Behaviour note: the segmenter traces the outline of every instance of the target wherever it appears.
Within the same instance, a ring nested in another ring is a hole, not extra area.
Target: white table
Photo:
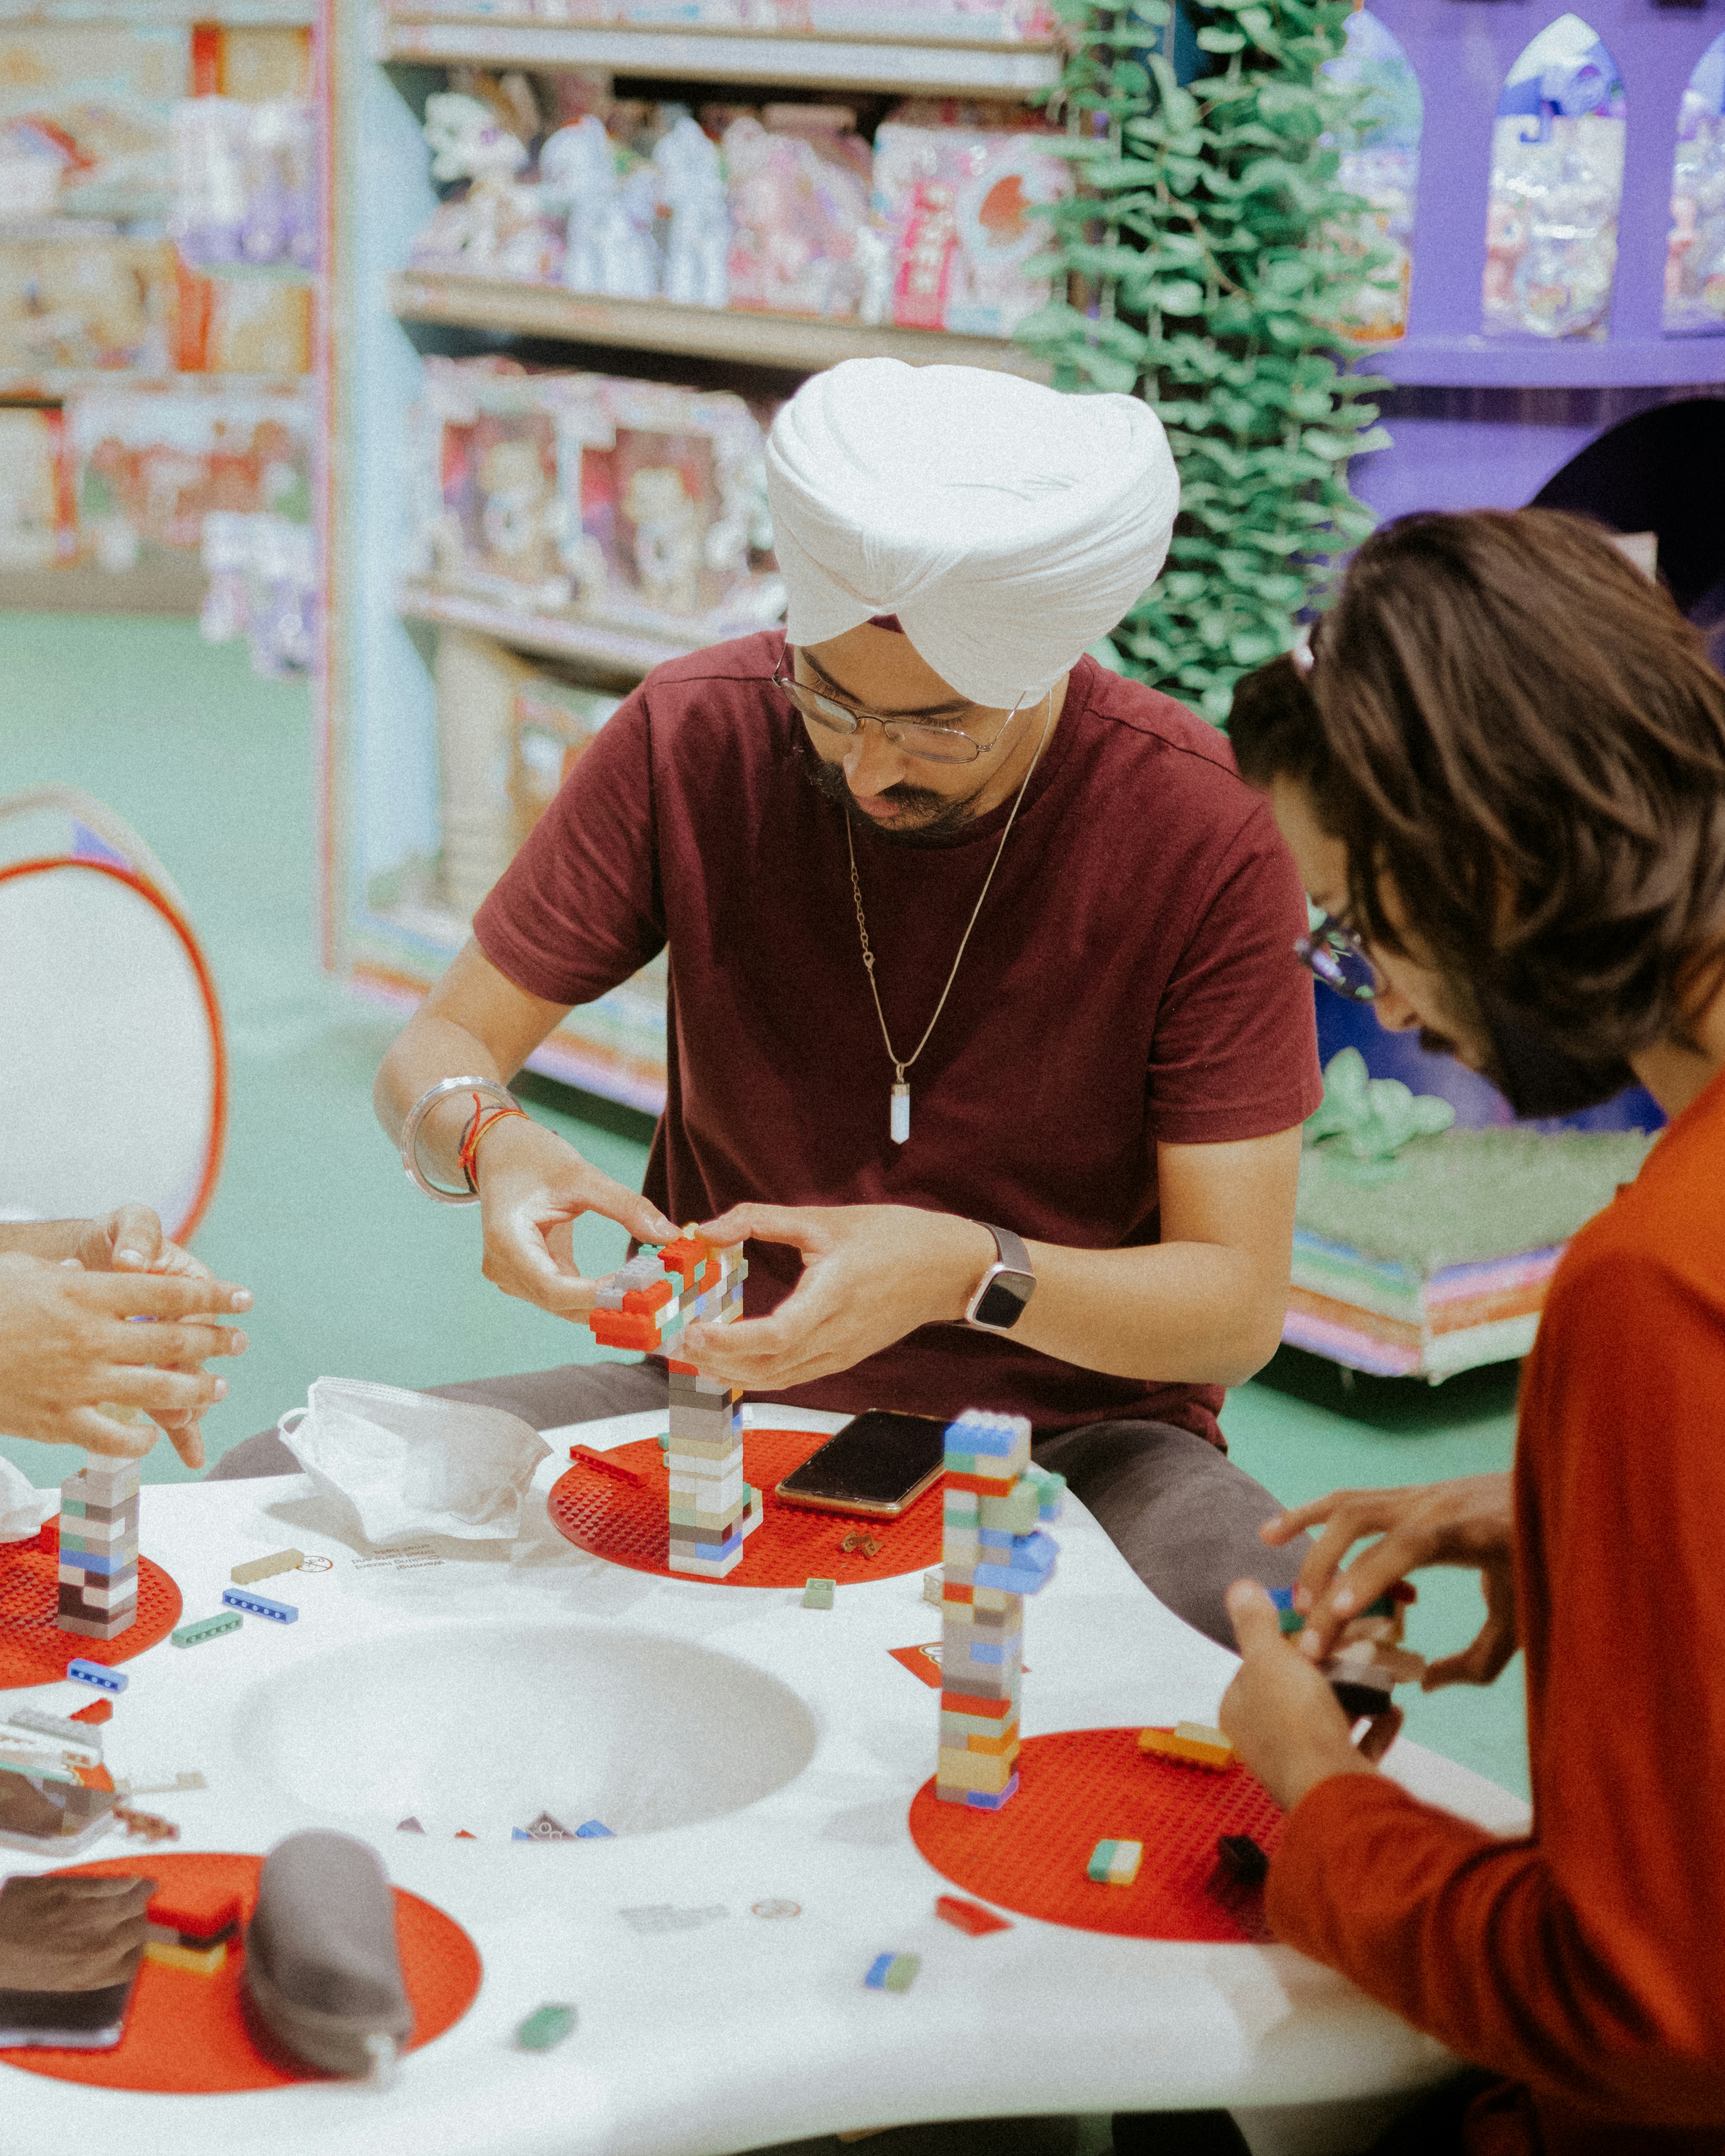
[[[396,1881],[448,1910],[481,1948],[485,1980],[465,2019],[404,2064],[388,2095],[325,2082],[247,2095],[187,2097],[100,2091],[9,2070],[0,2079],[0,2148],[111,2147],[136,2156],[706,2156],[848,2128],[932,2118],[1230,2105],[1260,2152],[1357,2148],[1377,2100],[1439,2077],[1446,2055],[1337,1978],[1286,1948],[1140,1942],[1015,1918],[1011,1931],[972,1940],[933,1917],[943,1882],[911,1844],[905,1815],[936,1757],[937,1697],[886,1651],[939,1637],[919,1574],[841,1587],[830,1614],[802,1609],[798,1589],[744,1589],[664,1578],[604,1563],[564,1543],[537,1502],[519,1543],[436,1546],[441,1562],[394,1563],[336,1540],[305,1477],[146,1487],[141,1542],[180,1582],[188,1619],[216,1609],[233,1564],[291,1543],[334,1564],[259,1584],[302,1613],[291,1627],[261,1622],[187,1652],[166,1645],[125,1666],[131,1681],[105,1732],[110,1768],[140,1779],[199,1768],[206,1790],[139,1799],[181,1824],[182,1849],[264,1851],[293,1830],[332,1825],[373,1842]],[[1213,1719],[1234,1660],[1161,1608],[1080,1505],[1067,1502],[1056,1580],[1028,1606],[1024,1732]],[[1476,1775],[1404,1741],[1390,1759],[1398,1779],[1496,1830],[1522,1831],[1526,1808]],[[578,2005],[578,2033],[547,2055],[515,2050],[516,2025],[546,1999]],[[545,1808],[568,1827],[599,1816],[617,1838],[531,1845],[508,1837]],[[886,1949],[922,1956],[912,1992],[865,1990],[865,1970]],[[660,1414],[583,1425],[579,1440],[602,1448],[654,1434]],[[712,1912],[691,1928],[644,1933],[619,1912],[657,1905]],[[67,1712],[90,1695],[64,1684],[4,1697]],[[836,1427],[839,1418],[759,1409],[753,1426]],[[567,1466],[565,1431],[534,1485],[541,1495]],[[768,1900],[799,1903],[794,1918],[752,1915]],[[145,1851],[110,1835],[90,1856]],[[0,1871],[39,1868],[0,1851]]]

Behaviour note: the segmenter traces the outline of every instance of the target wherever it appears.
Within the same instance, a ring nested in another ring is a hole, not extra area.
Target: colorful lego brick
[[[1039,1518],[1045,1525],[1058,1519],[1062,1510],[1066,1487],[1066,1479],[1060,1473],[1043,1468],[1033,1461],[1025,1468],[1025,1475],[1038,1492]]]
[[[971,1937],[980,1937],[1013,1928],[1009,1921],[977,1902],[951,1895],[937,1896],[934,1907],[937,1917]]]
[[[1003,1497],[983,1497],[979,1502],[979,1524],[984,1541],[993,1533],[1003,1533],[1009,1537],[1030,1535],[1036,1528],[1040,1517],[1040,1493],[1027,1477],[1022,1477],[1014,1486],[1009,1495]]]
[[[112,1718],[114,1711],[111,1700],[105,1697],[97,1699],[84,1708],[74,1711],[70,1719],[80,1724],[95,1726],[105,1723]]]
[[[802,1599],[802,1607],[828,1611],[834,1608],[836,1583],[833,1578],[809,1578],[806,1584]]]
[[[922,1580],[922,1598],[924,1602],[940,1606],[943,1598],[943,1579],[941,1573],[931,1571],[924,1573]]]
[[[594,1818],[583,1823],[574,1830],[574,1839],[584,1839],[615,1838],[614,1831],[599,1820]]]
[[[562,2003],[548,2003],[541,2006],[519,2025],[514,2039],[517,2048],[530,2051],[547,2051],[564,2041],[572,2032],[578,2022],[575,2006]]]
[[[1277,1588],[1267,1590],[1272,1603],[1277,1609],[1280,1631],[1285,1635],[1291,1635],[1305,1630],[1306,1618],[1293,1608],[1294,1590],[1291,1588]]]
[[[246,1589],[230,1587],[223,1590],[221,1599],[225,1606],[246,1614],[261,1617],[280,1624],[291,1624],[297,1621],[299,1612],[297,1607],[273,1600]]]
[[[1232,1765],[1235,1757],[1232,1747],[1221,1732],[1204,1725],[1182,1722],[1171,1731],[1153,1727],[1141,1730],[1137,1742],[1142,1751],[1213,1771],[1220,1771]]]
[[[59,1740],[100,1755],[101,1740],[90,1727],[25,1704],[7,1708],[4,1719],[9,1725]]]
[[[198,1620],[173,1630],[170,1635],[172,1644],[181,1648],[193,1647],[240,1629],[243,1620],[239,1613],[229,1610]]]
[[[1019,1776],[1014,1772],[1004,1789],[996,1794],[973,1790],[964,1793],[961,1801],[968,1808],[992,1812],[1002,1810],[1017,1793],[1019,1787]],[[947,1794],[937,1790],[937,1795]],[[954,1797],[947,1800],[960,1800]]]
[[[897,1993],[907,1991],[914,1982],[921,1967],[921,1958],[914,1954],[884,1953],[876,1957],[863,1980],[867,1988]]]
[[[569,1456],[572,1463],[586,1466],[608,1476],[636,1486],[644,1486],[648,1479],[644,1474],[585,1444],[571,1446]]]
[[[937,1797],[947,1801],[967,1799],[970,1794],[1004,1794],[1008,1782],[1014,1779],[1019,1747],[1015,1740],[1009,1748],[995,1758],[942,1747],[937,1754]]]
[[[1142,1859],[1142,1844],[1138,1841],[1104,1840],[1098,1842],[1086,1865],[1086,1875],[1092,1881],[1113,1886],[1130,1886],[1136,1880]]]
[[[219,1973],[226,1963],[228,1943],[223,1941],[206,1948],[188,1948],[174,1942],[150,1938],[145,1946],[144,1958],[162,1966],[177,1968],[198,1975],[209,1976]]]
[[[241,1898],[228,1887],[202,1882],[195,1875],[158,1886],[151,1896],[146,1912],[151,1925],[172,1933],[182,1944],[205,1948],[234,1933],[244,1913]]]
[[[304,1562],[304,1553],[294,1548],[235,1565],[230,1571],[230,1578],[234,1584],[244,1587],[287,1571],[297,1569]]]
[[[106,1693],[118,1695],[126,1689],[130,1679],[123,1672],[80,1658],[74,1658],[67,1666],[66,1675],[69,1680],[88,1686]]]

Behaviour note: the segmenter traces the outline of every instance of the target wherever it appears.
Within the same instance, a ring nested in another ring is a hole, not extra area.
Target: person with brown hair
[[[1523,1383],[1513,1471],[1425,1487],[1335,1492],[1266,1525],[1268,1545],[1318,1530],[1295,1592],[1307,1627],[1288,1641],[1261,1586],[1238,1581],[1228,1598],[1244,1660],[1220,1713],[1240,1755],[1290,1812],[1266,1888],[1272,1928],[1485,2071],[1455,2084],[1386,2145],[1490,2154],[1725,2148],[1725,1874],[1712,1804],[1725,1756],[1725,1693],[1715,1672],[1725,1625],[1725,1451],[1718,1424],[1725,1385],[1725,688],[1669,597],[1580,520],[1527,511],[1407,516],[1365,542],[1308,645],[1241,682],[1230,732],[1243,774],[1268,795],[1323,921],[1301,944],[1308,963],[1497,1081],[1522,1115],[1574,1110],[1639,1077],[1671,1119],[1635,1182],[1574,1238],[1555,1276]],[[1376,1768],[1398,1717],[1369,1726],[1359,1746],[1317,1666],[1347,1621],[1409,1571],[1437,1563],[1481,1573],[1488,1617],[1472,1647],[1432,1667],[1426,1683],[1488,1682],[1525,1649],[1533,1811],[1528,1834],[1502,1840],[1413,1797]]]

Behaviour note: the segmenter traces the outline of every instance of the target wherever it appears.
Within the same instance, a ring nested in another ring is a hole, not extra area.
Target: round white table
[[[1258,2156],[1358,2148],[1393,2097],[1442,2076],[1448,2056],[1333,1974],[1286,1948],[1147,1943],[1014,1917],[1011,1930],[973,1939],[935,1917],[934,1898],[950,1889],[911,1841],[906,1809],[935,1765],[938,1697],[888,1653],[940,1636],[918,1574],[840,1587],[831,1612],[803,1609],[798,1589],[737,1589],[639,1573],[572,1548],[546,1517],[542,1495],[567,1466],[570,1437],[601,1449],[654,1435],[664,1416],[648,1414],[551,1433],[521,1539],[387,1553],[347,1543],[305,1477],[146,1486],[140,1543],[181,1584],[187,1620],[216,1609],[232,1565],[290,1544],[333,1564],[258,1584],[301,1612],[291,1626],[259,1621],[188,1651],[164,1644],[124,1666],[131,1681],[104,1733],[110,1769],[142,1782],[200,1770],[206,1789],[136,1799],[180,1824],[180,1848],[264,1851],[291,1830],[330,1825],[372,1842],[396,1882],[448,1910],[483,1953],[484,1985],[465,2019],[403,2064],[388,2093],[326,2082],[218,2097],[119,2093],[8,2070],[0,2087],[0,2148],[116,2148],[150,2156],[712,2156],[817,2134],[924,2119],[1219,2106],[1234,2107]],[[1026,1607],[1024,1733],[1213,1718],[1235,1661],[1153,1599],[1081,1506],[1067,1501],[1055,1580]],[[1404,1740],[1389,1762],[1399,1781],[1497,1831],[1524,1831],[1526,1806],[1475,1774]],[[546,2000],[576,2004],[576,2034],[543,2055],[514,2048],[517,2024]],[[915,1988],[898,1995],[864,1988],[865,1972],[886,1950],[922,1956]],[[526,1843],[510,1835],[544,1810],[569,1828],[597,1817],[615,1838]],[[66,1714],[92,1695],[69,1683],[3,1695]],[[836,1428],[841,1418],[759,1408],[752,1427]],[[90,1856],[148,1854],[112,1834]],[[0,1851],[0,1871],[48,1867]]]

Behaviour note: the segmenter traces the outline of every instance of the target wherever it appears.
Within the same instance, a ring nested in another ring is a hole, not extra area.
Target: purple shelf
[[[1601,388],[1620,387],[1725,386],[1725,325],[1719,332],[1667,337],[1538,341],[1479,336],[1422,336],[1374,352],[1361,362],[1361,371],[1384,376],[1400,386],[1466,388]]]

